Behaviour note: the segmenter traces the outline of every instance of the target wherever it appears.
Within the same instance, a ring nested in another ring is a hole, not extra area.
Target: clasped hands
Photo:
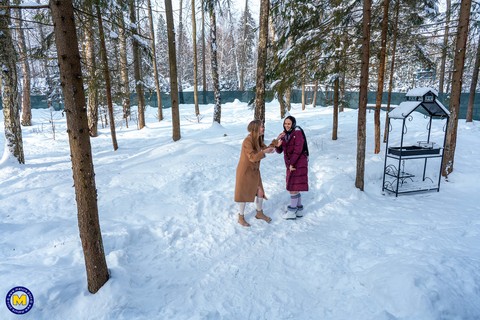
[[[274,147],[270,146],[264,149],[263,150],[264,153],[273,153],[275,149]]]

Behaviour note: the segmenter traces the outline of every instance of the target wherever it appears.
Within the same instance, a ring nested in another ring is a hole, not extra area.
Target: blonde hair
[[[264,135],[260,133],[260,129],[263,125],[263,122],[260,120],[254,120],[249,123],[247,129],[250,133],[252,135],[253,141],[253,146],[254,150],[258,152],[259,151],[267,146],[264,143]]]

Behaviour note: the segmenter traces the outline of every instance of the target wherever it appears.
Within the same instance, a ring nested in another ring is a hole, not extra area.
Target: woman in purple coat
[[[290,203],[284,216],[285,219],[294,219],[302,216],[303,207],[301,199],[301,192],[308,191],[308,148],[305,135],[302,129],[296,126],[296,119],[292,116],[287,116],[284,120],[283,126],[284,130],[278,137],[276,148],[277,153],[284,152],[284,159],[286,167],[286,189],[290,194]]]

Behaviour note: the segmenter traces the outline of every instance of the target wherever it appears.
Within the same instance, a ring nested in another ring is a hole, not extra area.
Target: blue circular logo
[[[24,314],[30,311],[33,306],[34,302],[34,298],[32,292],[28,289],[24,287],[19,286],[11,289],[8,293],[6,297],[6,304],[8,308],[12,313],[19,314]]]

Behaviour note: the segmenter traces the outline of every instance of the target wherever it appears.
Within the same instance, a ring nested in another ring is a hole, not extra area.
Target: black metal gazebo
[[[388,113],[388,133],[386,145],[382,192],[385,190],[397,194],[434,190],[439,191],[441,178],[441,168],[448,124],[450,113],[438,99],[438,93],[435,89],[425,87],[412,89],[406,93],[406,100],[397,107]],[[421,130],[408,130],[406,121],[410,122],[409,127],[414,129],[425,128]],[[436,139],[434,143],[431,138]]]

